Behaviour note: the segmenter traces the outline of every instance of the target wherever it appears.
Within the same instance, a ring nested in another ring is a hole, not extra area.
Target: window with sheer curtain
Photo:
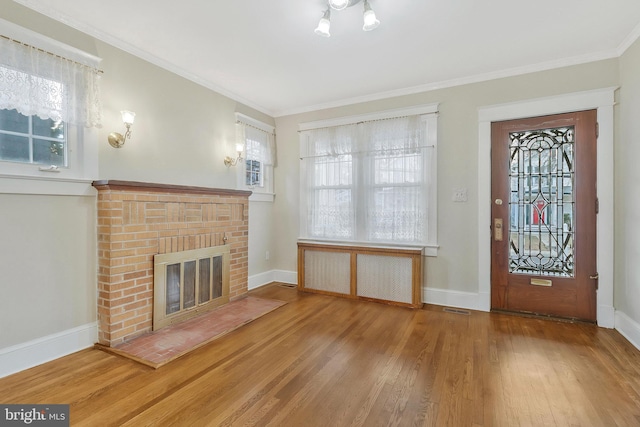
[[[402,244],[436,246],[435,209],[435,191],[436,113],[393,117],[305,129],[300,132],[301,154],[301,237],[311,239],[389,244]]]
[[[274,131],[274,127],[236,112],[237,143],[244,146],[244,159],[239,167],[238,187],[250,189],[253,193],[251,200],[273,201],[273,167],[276,159]]]
[[[0,24],[0,113],[0,173],[10,176],[45,176],[49,172],[58,172],[55,178],[89,178],[97,163],[96,150],[84,144],[91,134],[84,129],[99,127],[101,120],[101,109],[99,91],[99,72],[96,67],[100,59],[3,20]]]

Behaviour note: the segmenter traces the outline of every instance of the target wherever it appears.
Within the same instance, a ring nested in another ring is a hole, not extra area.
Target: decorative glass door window
[[[510,171],[509,175],[510,187],[510,244],[509,273],[533,274],[544,276],[574,277],[575,184],[574,126],[510,133]]]

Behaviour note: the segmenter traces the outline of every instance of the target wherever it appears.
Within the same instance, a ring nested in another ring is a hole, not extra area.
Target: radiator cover
[[[423,274],[423,248],[360,246],[307,242],[298,242],[298,288],[302,291],[319,293],[359,299],[371,300],[410,307],[422,307],[421,293]]]

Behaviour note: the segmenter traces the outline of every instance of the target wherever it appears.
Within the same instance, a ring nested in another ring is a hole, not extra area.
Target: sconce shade
[[[123,122],[130,125],[134,123],[135,116],[135,112],[124,110],[121,113]]]

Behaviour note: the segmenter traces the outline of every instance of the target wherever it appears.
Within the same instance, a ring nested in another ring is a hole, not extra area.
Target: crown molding
[[[382,92],[320,104],[286,110],[276,111],[274,117],[281,117],[356,104],[415,94],[464,85],[482,82],[560,68],[619,57],[618,50],[609,50],[550,61],[486,73],[425,84],[401,89]]]
[[[620,44],[616,50],[618,56],[622,56],[625,52],[640,36],[640,23],[634,27],[634,28]]]
[[[245,105],[265,114],[273,117],[273,112],[266,108],[236,94],[226,89],[180,67],[141,49],[125,41],[102,32],[93,27],[80,22],[50,7],[44,6],[31,0],[13,0],[13,1],[86,34],[144,60],[204,87]]]

